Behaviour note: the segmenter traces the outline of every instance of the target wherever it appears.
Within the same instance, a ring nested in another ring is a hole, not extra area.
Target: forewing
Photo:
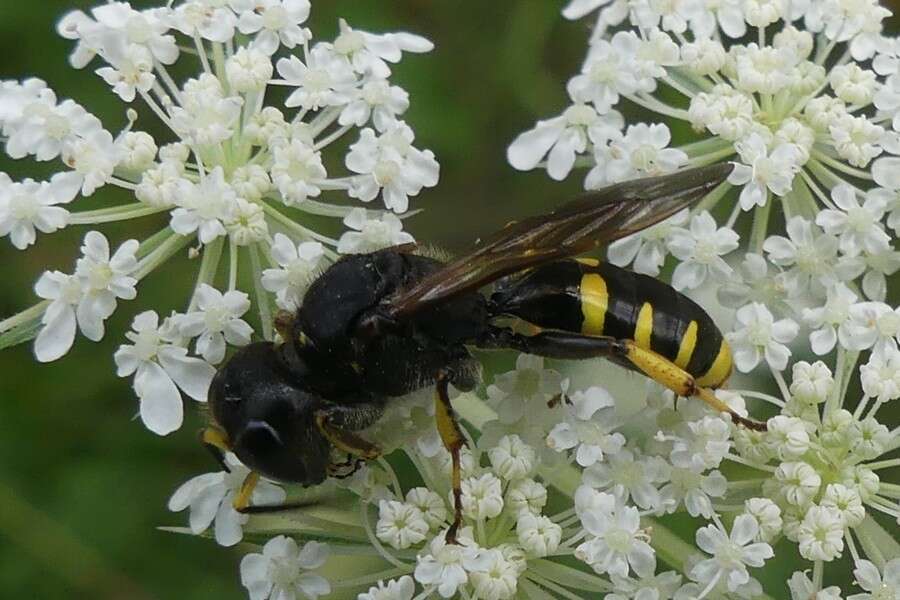
[[[586,194],[550,213],[511,223],[471,252],[455,260],[408,288],[401,290],[387,299],[384,308],[386,315],[394,319],[401,319],[455,296],[473,291],[500,278],[553,260],[585,253],[599,246],[635,233],[664,220],[703,197],[727,178],[733,168],[730,162],[680,171],[670,175],[634,180],[617,184]]]

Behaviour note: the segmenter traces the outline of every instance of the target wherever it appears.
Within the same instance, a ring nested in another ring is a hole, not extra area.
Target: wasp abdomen
[[[643,349],[650,350],[668,359],[695,377],[699,385],[713,388],[722,385],[731,373],[732,363],[730,350],[721,333],[707,313],[696,303],[659,280],[592,259],[562,260],[541,266],[512,281],[505,282],[492,298],[499,311],[523,319],[540,327],[632,340]]]

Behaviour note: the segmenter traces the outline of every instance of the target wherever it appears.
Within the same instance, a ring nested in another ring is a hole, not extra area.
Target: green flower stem
[[[192,38],[195,46],[196,54],[199,58],[202,64],[203,70],[207,73],[211,74],[213,73],[209,63],[207,51],[199,34],[200,33],[195,33]]]
[[[624,96],[630,101],[644,108],[682,121],[689,121],[688,113],[686,110],[676,108],[662,102],[657,99],[647,95],[639,96],[634,94]]]
[[[385,548],[374,534],[371,525],[368,512],[368,506],[365,502],[361,502],[359,506],[359,515],[370,543],[376,549],[383,559],[398,568],[406,568],[407,564],[399,560],[389,551]]]
[[[669,75],[665,76],[663,80],[666,84],[674,89],[687,98],[692,99],[697,95],[697,91],[690,89],[692,83],[695,81],[690,79],[690,83],[673,72]]]
[[[51,300],[44,300],[27,309],[0,322],[0,350],[27,342],[36,337],[40,328],[42,317]]]
[[[380,556],[376,549],[367,543],[363,544],[350,544],[338,542],[333,542],[332,547],[333,553],[349,556]],[[417,553],[413,550],[397,550],[392,548],[393,553],[397,556],[411,561],[415,561]]]
[[[412,462],[416,469],[421,475],[426,488],[433,490],[439,490],[442,486],[435,478],[429,464],[414,453],[406,454]]]
[[[567,600],[583,600],[582,597],[575,594],[569,591],[557,583],[537,574],[532,569],[532,572],[525,576],[529,578],[529,579],[555,594],[557,598],[561,598]],[[598,590],[592,589],[591,592],[594,592]]]
[[[25,326],[35,320],[39,321],[51,300],[44,300],[23,311],[8,318],[0,322],[0,333],[4,333],[16,328]]]
[[[159,61],[154,59],[154,68],[159,75],[165,86],[167,91],[174,99],[177,103],[182,104],[181,91],[164,64]]]
[[[291,536],[297,536],[298,532],[305,536],[314,538],[326,535],[333,540],[338,539],[345,543],[369,545],[369,541],[358,515],[357,511],[349,508],[324,510],[322,506],[317,506],[293,511],[279,515],[254,515],[254,532],[265,534],[269,537],[273,534],[289,531]]]
[[[837,409],[842,407],[844,399],[844,395],[849,384],[859,356],[859,352],[845,350],[842,346],[838,345],[836,362],[836,366],[834,372],[834,385],[832,389],[832,393],[826,401],[825,410],[825,415]]]
[[[900,426],[890,431],[893,437],[892,441],[888,443],[886,450],[888,452],[895,450],[900,447]]]
[[[786,195],[782,197],[781,202],[784,212],[785,222],[794,217],[799,216],[809,220],[814,220],[815,216],[819,212],[812,193],[802,177],[795,177],[792,183],[792,188]]]
[[[727,483],[727,489],[730,491],[739,491],[749,489],[753,490],[758,488],[768,478],[755,478],[751,479],[747,479],[738,481],[731,481]]]
[[[517,515],[512,514],[512,511],[504,510],[499,519],[496,523],[492,523],[491,530],[491,535],[487,537],[487,546],[492,547],[499,545],[509,534],[510,528],[515,525]]]
[[[160,243],[157,247],[146,255],[139,263],[132,275],[140,281],[156,268],[164,263],[191,242],[195,236],[183,236],[175,233],[168,228],[165,230],[168,234],[165,240]]]
[[[331,204],[310,199],[306,199],[303,203],[303,211],[315,215],[340,218],[346,217],[355,207],[347,205],[339,205]],[[270,194],[265,198],[275,201],[280,201],[280,197]]]
[[[528,600],[545,600],[546,595],[543,589],[529,579],[520,581],[521,589],[526,593]],[[424,596],[415,596],[414,600],[418,600]]]
[[[223,43],[219,42],[212,43],[213,57],[213,62],[215,73],[225,89],[226,95],[230,95],[230,86],[226,75],[225,68],[226,57],[225,56],[225,47]]]
[[[834,210],[836,207],[831,200],[828,194],[819,187],[808,173],[806,169],[800,170],[800,175],[810,189],[825,207]],[[814,163],[807,163],[811,171],[815,172],[820,178],[826,181],[834,175],[829,171],[822,169]]]
[[[196,307],[196,292],[202,284],[207,284],[212,285],[219,266],[224,244],[224,239],[219,237],[203,247],[202,253],[201,264],[198,273],[194,291],[191,296],[190,303],[186,312],[192,312]]]
[[[601,578],[593,574],[582,571],[560,563],[544,559],[534,560],[529,565],[529,570],[545,578],[572,588],[589,592],[612,591],[612,586]]]
[[[332,180],[321,180],[316,183],[320,190],[327,191],[347,191],[351,189],[352,185],[352,178],[348,177],[336,178]],[[305,211],[307,199],[303,201],[302,205]],[[350,206],[351,210],[358,207]]]
[[[164,227],[140,243],[139,247],[136,253],[136,258],[141,259],[147,256],[157,248],[173,234],[172,230],[168,227]]]
[[[705,211],[709,211],[734,187],[726,181],[721,184],[704,197],[694,208],[692,212],[696,215]]]
[[[763,255],[763,247],[767,233],[773,199],[770,192],[767,191],[767,200],[763,206],[757,206],[754,211],[753,221],[749,243],[750,247],[758,254]]]
[[[174,133],[175,129],[168,115],[157,103],[150,94],[138,89],[138,93],[155,115]]]
[[[232,241],[229,242],[229,268],[228,291],[233,291],[236,289],[238,274],[239,253],[237,245]]]
[[[255,299],[260,318],[264,338],[270,341],[274,339],[273,322],[271,299],[268,293],[264,288],[262,284],[262,265],[259,244],[255,244],[249,247],[249,253],[250,257]]]
[[[327,128],[338,119],[338,118],[342,109],[334,107],[329,107],[319,112],[309,123],[309,130],[314,138],[319,135]]]
[[[692,167],[697,167],[704,166],[716,163],[735,154],[734,147],[729,146],[716,151],[694,157],[689,162]]]
[[[289,231],[306,240],[315,240],[330,246],[336,246],[338,241],[321,235],[300,225],[296,222],[282,213],[274,207],[267,203],[263,202],[261,204],[266,214]],[[326,247],[324,252],[331,260],[335,260],[338,255],[333,251]]]
[[[342,126],[334,131],[326,137],[320,140],[315,142],[314,149],[319,150],[329,145],[344,135],[353,128],[351,126]]]
[[[860,544],[868,557],[881,570],[887,561],[900,557],[900,542],[869,515],[853,530],[860,540]]]
[[[77,212],[71,214],[68,221],[69,225],[84,225],[88,224],[92,225],[132,219],[155,214],[166,211],[170,207],[162,207],[150,206],[143,203],[132,203],[123,206],[119,206],[87,211]]]
[[[394,568],[385,570],[353,579],[347,579],[339,577],[337,581],[332,584],[332,589],[353,588],[361,586],[366,586],[379,580],[386,581],[410,573],[409,569]]]
[[[872,470],[877,470],[886,468],[890,468],[900,466],[900,458],[896,458],[870,463],[866,463],[866,467]],[[890,485],[883,482],[879,486]]]
[[[733,145],[729,142],[719,137],[711,137],[682,145],[677,148],[684,152],[691,158],[707,154],[713,152],[718,152],[725,148],[731,148],[734,153]]]
[[[850,176],[868,181],[875,180],[870,172],[852,167],[832,158],[821,151],[814,149],[812,155],[816,160],[813,162],[820,162],[829,167],[833,168]]]

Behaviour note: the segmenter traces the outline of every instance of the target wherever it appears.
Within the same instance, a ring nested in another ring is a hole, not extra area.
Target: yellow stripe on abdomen
[[[698,323],[692,320],[685,331],[680,342],[678,353],[674,361],[676,365],[683,369],[686,369],[696,347],[697,341]]]
[[[651,340],[653,329],[653,308],[650,302],[645,302],[640,309],[635,327],[634,336],[634,341],[638,346],[647,350],[651,350]]]
[[[713,363],[706,373],[696,379],[696,383],[701,386],[715,388],[720,386],[727,380],[731,373],[733,365],[732,356],[728,343],[723,339],[720,346],[719,351]]]
[[[580,298],[583,317],[581,332],[590,335],[603,335],[604,326],[608,304],[608,294],[605,280],[597,273],[589,273],[582,276],[580,287]]]

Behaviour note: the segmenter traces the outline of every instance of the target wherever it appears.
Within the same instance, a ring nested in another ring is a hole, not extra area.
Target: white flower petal
[[[76,317],[74,307],[64,302],[58,301],[50,304],[45,315],[45,323],[35,341],[34,350],[37,360],[41,362],[50,362],[58,359],[67,353],[73,344],[76,330]]]
[[[180,428],[183,420],[183,405],[181,396],[175,384],[166,372],[157,363],[147,362],[142,364],[135,377],[134,388],[140,400],[140,413],[142,421],[150,430],[159,435],[166,435]]]
[[[514,168],[525,171],[535,168],[561,136],[567,123],[563,117],[558,117],[550,120],[539,122],[534,129],[521,134],[512,142],[507,151],[507,159]]]
[[[213,367],[201,359],[187,356],[184,348],[170,347],[161,348],[158,354],[159,360],[165,371],[189,397],[202,402],[206,400],[208,390],[215,372]]]

